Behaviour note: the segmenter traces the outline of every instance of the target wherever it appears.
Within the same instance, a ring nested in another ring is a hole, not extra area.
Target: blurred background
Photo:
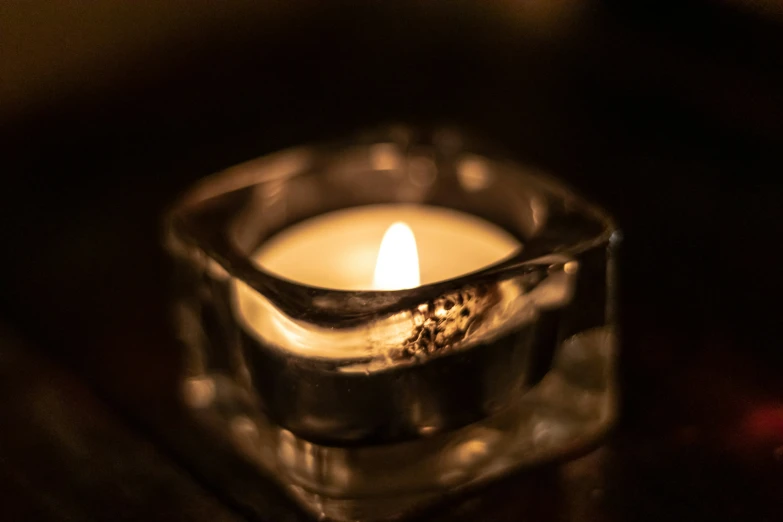
[[[160,213],[189,183],[216,170],[286,146],[338,137],[373,125],[401,122],[454,125],[494,141],[521,160],[561,177],[617,216],[625,238],[621,259],[623,418],[609,452],[616,456],[600,480],[617,486],[604,507],[591,507],[589,520],[695,520],[736,520],[739,515],[777,521],[774,499],[783,498],[783,358],[778,331],[783,272],[778,268],[783,164],[783,4],[773,0],[684,0],[672,3],[559,0],[452,1],[448,2],[177,0],[162,2],[6,0],[0,4],[0,147],[3,173],[0,320],[3,324],[0,403],[10,421],[0,437],[0,463],[20,514],[37,499],[48,462],[59,462],[58,469],[80,469],[72,449],[106,437],[92,417],[117,415],[117,433],[132,430],[140,440],[161,441],[175,413],[178,354],[167,325],[168,266],[160,245]],[[59,492],[53,518],[82,485],[78,505],[120,505],[133,517],[137,495],[104,494],[98,501],[89,492],[117,478],[108,471],[97,479],[92,471],[51,480]],[[186,495],[178,506],[158,500],[157,507],[177,519],[192,502]],[[31,440],[48,449],[47,458],[30,456]],[[98,413],[82,418],[87,395]],[[92,458],[116,453],[109,443]]]

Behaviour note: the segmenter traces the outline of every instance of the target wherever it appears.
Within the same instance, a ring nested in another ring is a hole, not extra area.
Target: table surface
[[[231,496],[218,486],[222,478],[189,467],[188,446],[204,447],[176,397],[181,355],[167,325],[169,268],[160,246],[160,213],[179,191],[198,177],[268,151],[398,117],[423,122],[444,120],[476,130],[535,164],[558,174],[616,214],[626,236],[620,260],[622,413],[618,427],[599,450],[568,464],[529,471],[422,515],[424,520],[639,521],[783,521],[783,357],[777,332],[783,274],[775,265],[783,189],[775,177],[783,165],[783,40],[778,21],[758,21],[724,7],[645,16],[624,8],[589,9],[561,26],[528,10],[518,20],[467,2],[444,18],[437,8],[376,11],[345,1],[343,11],[312,7],[318,16],[304,17],[299,12],[257,22],[269,31],[224,28],[201,42],[151,54],[101,77],[81,94],[54,99],[0,121],[4,171],[10,172],[2,197],[4,255],[0,257],[0,520],[298,520],[302,517],[276,491],[262,487]],[[547,31],[529,30],[549,22]]]

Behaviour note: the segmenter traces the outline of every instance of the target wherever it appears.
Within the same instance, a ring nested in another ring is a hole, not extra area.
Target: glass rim
[[[337,151],[368,149],[377,144],[390,143],[390,139],[377,139],[367,142],[348,141],[293,147],[259,157],[225,169],[204,178],[185,191],[183,195],[168,208],[164,215],[165,247],[171,251],[198,249],[219,265],[211,267],[243,282],[272,301],[278,308],[296,318],[305,315],[309,322],[346,323],[360,322],[371,316],[393,312],[469,285],[498,282],[510,278],[536,274],[558,262],[560,256],[571,257],[604,244],[608,244],[620,238],[619,230],[613,218],[599,206],[590,202],[566,184],[543,172],[508,158],[474,152],[470,147],[461,147],[460,152],[477,156],[496,165],[513,168],[522,177],[535,180],[536,186],[549,196],[570,203],[583,215],[602,225],[600,233],[551,252],[530,253],[526,248],[518,249],[514,254],[479,269],[451,278],[401,290],[352,290],[314,286],[298,282],[269,271],[254,263],[224,238],[207,238],[188,224],[187,213],[205,203],[247,188],[275,182],[285,182],[307,173],[318,153],[333,154]]]

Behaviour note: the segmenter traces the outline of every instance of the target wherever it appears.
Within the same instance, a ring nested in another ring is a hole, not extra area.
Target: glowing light
[[[184,390],[185,400],[188,405],[193,408],[205,408],[211,405],[215,398],[217,393],[215,383],[211,378],[205,377],[193,377],[186,380],[184,384]]]
[[[418,287],[420,283],[419,262],[415,237],[409,226],[402,222],[396,222],[391,225],[385,233],[380,246],[374,274],[373,287],[379,290],[397,290]]]
[[[493,181],[493,175],[485,161],[478,157],[468,156],[461,161],[457,166],[457,176],[460,183],[465,190],[469,192],[475,192],[489,187]]]

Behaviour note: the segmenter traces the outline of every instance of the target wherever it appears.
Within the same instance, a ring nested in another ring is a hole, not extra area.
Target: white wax
[[[311,286],[348,290],[373,290],[373,277],[381,241],[388,228],[395,222],[405,222],[415,235],[422,285],[457,277],[483,268],[510,256],[521,248],[521,244],[511,235],[497,226],[475,216],[445,208],[415,205],[389,204],[350,208],[316,217],[289,228],[267,241],[253,256],[254,262],[266,270],[281,277]]]
[[[410,205],[376,205],[348,209],[313,218],[285,230],[265,243],[252,257],[254,262],[267,271],[284,278],[311,286],[349,290],[373,290],[373,279],[381,241],[391,224],[402,222],[409,226],[415,237],[419,260],[421,285],[453,278],[479,270],[517,253],[523,246],[512,236],[495,225],[474,216],[444,208]],[[414,331],[414,317],[407,311],[357,327],[341,329],[320,328],[293,320],[244,283],[234,280],[234,307],[238,320],[249,334],[280,349],[307,356],[333,358],[380,355],[399,347]],[[534,319],[539,298],[532,294],[526,296],[513,280],[500,283],[501,302],[474,337],[481,338],[492,337],[521,323]],[[384,369],[388,364],[383,363],[358,368],[363,371]],[[541,289],[550,294],[552,289],[544,285]],[[555,287],[560,288],[563,282],[556,282]]]

